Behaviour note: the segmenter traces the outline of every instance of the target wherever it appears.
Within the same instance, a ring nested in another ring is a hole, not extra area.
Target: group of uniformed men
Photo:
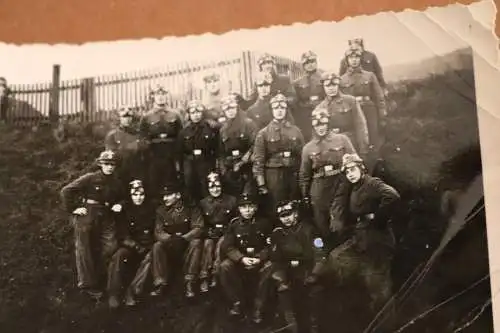
[[[385,85],[376,55],[364,49],[362,39],[351,40],[341,66],[341,75],[318,72],[316,54],[308,50],[301,57],[306,74],[294,82],[276,73],[274,59],[266,54],[257,61],[260,68],[253,93],[248,100],[237,94],[219,96],[219,75],[213,74],[204,77],[209,97],[203,101],[191,101],[182,113],[167,106],[167,91],[160,87],[152,93],[154,107],[134,122],[134,113],[127,107],[120,110],[120,125],[106,136],[105,149],[97,159],[98,170],[84,175],[64,187],[61,192],[64,205],[71,217],[75,232],[75,247],[78,287],[93,295],[101,295],[105,283],[110,307],[133,306],[144,291],[148,277],[152,277],[151,296],[164,295],[177,265],[182,264],[186,297],[193,297],[219,284],[230,302],[230,315],[241,315],[245,302],[245,290],[253,289],[250,301],[252,317],[256,323],[261,323],[267,298],[273,290],[277,293],[283,316],[292,331],[296,330],[296,317],[291,296],[293,291],[305,290],[310,300],[310,328],[316,330],[320,291],[327,276],[341,277],[352,272],[365,279],[374,305],[378,306],[391,294],[390,259],[394,243],[388,222],[391,205],[399,199],[398,191],[372,175],[368,165],[373,163],[381,144],[380,133],[386,114],[384,100]],[[133,265],[135,274],[128,280],[126,272]]]

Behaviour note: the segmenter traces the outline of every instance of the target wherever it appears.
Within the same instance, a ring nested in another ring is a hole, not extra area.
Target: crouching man
[[[74,228],[76,265],[77,271],[78,287],[93,297],[100,297],[102,293],[102,283],[106,273],[109,260],[117,248],[115,217],[114,213],[119,213],[122,209],[124,194],[120,180],[115,176],[116,158],[115,152],[110,151],[103,151],[96,160],[100,169],[94,172],[87,173],[62,188],[61,193],[62,202],[67,211],[71,214],[71,222]]]
[[[293,299],[300,299],[303,305],[300,309],[309,311],[310,322],[303,326],[309,326],[312,332],[317,332],[318,326],[319,298],[321,289],[315,285],[317,278],[321,271],[327,252],[323,244],[323,240],[311,224],[304,221],[299,221],[299,204],[295,201],[281,201],[277,207],[277,212],[281,225],[273,230],[271,237],[271,244],[272,280],[277,289],[280,306],[289,332],[297,332],[298,328],[293,303]]]
[[[225,236],[221,248],[222,253],[226,258],[222,261],[220,269],[220,281],[222,287],[232,304],[230,314],[236,316],[242,313],[242,303],[244,290],[250,291],[251,300],[249,306],[253,307],[253,321],[258,324],[262,322],[263,316],[263,308],[269,286],[270,264],[268,260],[269,250],[268,238],[272,227],[268,220],[256,216],[257,208],[257,197],[251,194],[243,193],[238,202],[239,216],[232,221]]]
[[[226,232],[231,220],[238,215],[237,202],[236,198],[223,192],[221,180],[219,174],[213,172],[208,175],[207,179],[209,195],[200,202],[200,206],[203,214],[205,227],[203,252],[201,262],[200,281],[200,292],[207,292],[209,287],[215,287],[220,265],[220,247],[223,240],[223,235]]]
[[[155,296],[162,294],[169,281],[170,274],[175,270],[176,261],[181,258],[183,262],[184,279],[186,284],[185,295],[190,298],[195,296],[194,289],[194,284],[197,280],[199,269],[202,246],[200,238],[203,226],[203,219],[199,209],[195,206],[188,205],[183,199],[179,190],[173,185],[167,185],[163,191],[163,204],[156,210],[155,233],[156,242],[153,247],[153,277],[154,289],[151,294]]]
[[[125,304],[133,307],[136,303],[135,297],[143,292],[144,284],[149,274],[151,266],[151,251],[154,241],[154,231],[155,207],[146,196],[143,184],[140,180],[135,180],[130,183],[130,197],[123,210],[123,218],[119,221],[117,226],[119,245],[120,246],[113,256],[109,267],[108,286],[109,304],[110,308],[117,308],[120,304],[120,296],[124,287],[124,279],[126,275],[127,268],[131,268],[135,269],[134,277],[126,290],[125,297]]]

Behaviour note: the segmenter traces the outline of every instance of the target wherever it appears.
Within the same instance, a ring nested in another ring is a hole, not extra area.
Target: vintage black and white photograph
[[[476,40],[493,32],[478,18],[495,16],[493,1],[481,1],[476,3],[346,18],[338,22],[316,22],[204,35],[130,41],[110,41],[77,45],[0,45],[0,266],[0,332],[151,333],[283,333],[493,332],[492,299],[478,115],[474,45],[461,38],[454,25],[474,30]]]

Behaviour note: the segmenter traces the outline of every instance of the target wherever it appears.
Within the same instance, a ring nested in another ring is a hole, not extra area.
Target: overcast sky
[[[41,44],[20,46],[4,44],[0,44],[0,76],[6,76],[10,84],[23,83],[33,83],[49,81],[51,77],[52,66],[55,62],[61,65],[61,75],[63,80],[144,69],[185,61],[227,58],[244,50],[266,51],[273,54],[298,59],[303,51],[310,49],[318,53],[321,68],[337,70],[339,61],[347,45],[347,39],[359,36],[364,37],[367,48],[377,53],[383,66],[418,61],[436,54],[443,54],[467,45],[459,38],[450,36],[450,32],[459,35],[458,29],[467,29],[467,22],[478,21],[490,30],[493,26],[491,15],[491,1],[484,0],[468,6],[455,5],[439,8],[431,8],[423,12],[409,10],[398,13],[380,13],[375,15],[347,18],[340,22],[318,22],[311,24],[295,24],[291,26],[265,28],[254,30],[233,31],[220,36],[209,34],[199,36],[178,38],[171,37],[160,40],[148,39],[137,41],[124,41],[91,43],[79,46],[65,45],[45,45]]]

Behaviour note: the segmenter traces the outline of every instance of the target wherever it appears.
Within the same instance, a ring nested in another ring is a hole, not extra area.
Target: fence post
[[[244,51],[243,53],[242,51],[241,62],[241,72],[242,90],[242,94],[245,98],[249,96],[251,91],[252,86],[253,72],[253,66],[252,59],[250,51]]]
[[[95,81],[93,77],[89,78],[84,78],[81,82],[81,103],[84,121],[88,122],[92,122],[94,120],[94,116],[96,112],[95,95]]]
[[[53,66],[52,84],[50,94],[49,115],[49,119],[52,124],[56,124],[59,119],[59,107],[60,85],[60,65],[57,64]]]

